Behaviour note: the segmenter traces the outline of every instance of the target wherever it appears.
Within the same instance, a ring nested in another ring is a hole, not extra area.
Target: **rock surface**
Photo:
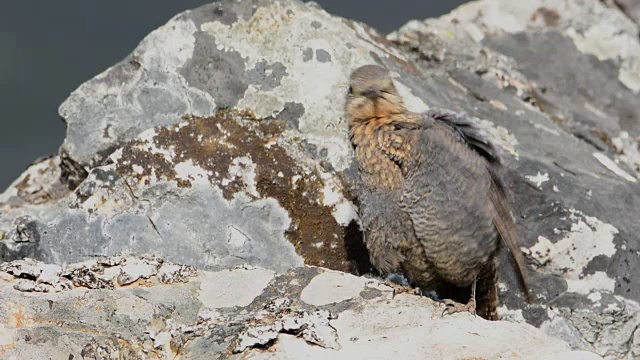
[[[613,5],[619,7],[621,11],[622,11],[631,19],[638,24],[640,24],[640,1],[636,0],[608,0],[606,1],[610,6]]]
[[[609,359],[640,357],[640,278],[632,276],[640,265],[640,102],[640,46],[637,23],[621,1],[535,0],[515,4],[508,0],[474,1],[437,20],[413,21],[386,37],[362,24],[328,14],[314,4],[288,0],[232,1],[224,0],[180,14],[147,36],[128,57],[78,88],[59,108],[68,130],[58,155],[34,163],[0,198],[0,261],[32,258],[59,265],[130,251],[137,254],[160,255],[168,261],[215,272],[247,264],[280,274],[307,264],[360,274],[371,272],[358,224],[357,203],[350,191],[355,172],[342,110],[349,72],[361,65],[378,62],[392,70],[398,88],[412,112],[436,107],[468,112],[502,149],[509,164],[508,184],[514,196],[522,247],[529,258],[534,304],[525,305],[510,265],[501,267],[501,313],[505,319],[531,324],[567,342],[572,348],[595,352]],[[69,289],[69,281],[53,282],[57,270],[51,268],[40,282],[19,285],[21,290],[48,291]],[[293,337],[280,336],[290,349],[305,344]],[[332,295],[354,297],[345,288]]]
[[[64,267],[26,260],[2,264],[0,280],[0,351],[3,359],[68,358],[101,359],[172,359],[178,356],[185,359],[385,359],[392,357],[422,358],[426,355],[435,358],[514,358],[533,359],[568,356],[578,359],[600,359],[597,355],[570,351],[569,344],[546,335],[530,325],[487,321],[469,314],[441,318],[438,305],[429,299],[405,294],[392,298],[392,290],[374,280],[315,267],[302,267],[279,275],[262,268],[244,266],[217,272],[197,271],[190,267],[170,264],[159,258],[122,256],[90,260]]]

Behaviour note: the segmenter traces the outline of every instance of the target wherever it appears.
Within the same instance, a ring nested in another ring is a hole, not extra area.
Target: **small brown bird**
[[[383,274],[404,273],[412,285],[436,291],[448,306],[442,314],[468,311],[491,320],[498,320],[497,257],[503,244],[511,252],[517,264],[521,283],[529,301],[524,259],[518,246],[515,224],[510,211],[506,190],[500,175],[501,163],[494,147],[463,113],[432,111],[422,114],[408,112],[387,70],[377,65],[366,65],[355,70],[351,75],[345,110],[349,125],[350,136],[358,166],[358,181],[356,192],[359,199],[365,241],[373,265]]]

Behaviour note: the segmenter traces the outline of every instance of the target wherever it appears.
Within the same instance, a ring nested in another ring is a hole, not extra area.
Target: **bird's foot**
[[[476,316],[476,303],[475,299],[470,299],[467,304],[462,304],[449,299],[446,299],[441,302],[446,306],[441,315],[441,316],[454,314],[455,313],[468,312]]]
[[[393,289],[393,293],[392,297],[394,298],[397,295],[403,293],[407,293],[417,295],[421,295],[421,292],[419,288],[414,288],[410,286],[398,284],[391,280],[386,279],[383,283]]]
[[[471,291],[470,298],[467,304],[461,304],[449,299],[443,301],[445,308],[440,316],[455,314],[453,313],[468,312],[477,317],[476,310],[476,282],[475,278],[471,286]]]

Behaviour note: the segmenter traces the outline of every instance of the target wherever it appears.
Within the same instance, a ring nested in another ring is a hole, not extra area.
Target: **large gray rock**
[[[640,1],[636,0],[607,0],[606,3],[615,6],[619,7],[629,18],[638,24],[640,24]]]
[[[168,263],[159,258],[118,256],[97,259],[64,267],[20,260],[0,265],[0,353],[3,359],[74,359],[387,359],[391,357],[453,359],[470,358],[573,359],[596,360],[602,357],[583,352],[571,351],[567,343],[549,336],[530,325],[487,321],[468,314],[440,317],[441,308],[431,300],[405,294],[393,298],[391,289],[374,280],[314,267],[304,267],[279,275],[263,268],[243,266],[217,272],[196,271],[192,268]]]
[[[632,275],[640,264],[640,148],[640,45],[637,25],[618,9],[594,0],[536,0],[514,4],[508,0],[485,0],[468,4],[439,19],[412,22],[386,38],[363,24],[329,15],[315,5],[293,1],[235,1],[227,0],[182,13],[146,37],[129,57],[79,87],[59,109],[67,124],[67,135],[58,156],[33,164],[0,198],[0,260],[30,257],[59,265],[126,250],[141,254],[159,254],[168,260],[215,272],[246,263],[279,273],[308,264],[361,274],[370,271],[358,226],[357,201],[349,194],[355,170],[342,111],[349,73],[361,64],[378,63],[391,69],[397,86],[413,112],[435,107],[468,112],[505,153],[523,250],[529,257],[534,304],[525,305],[511,266],[501,266],[501,315],[513,321],[527,322],[567,341],[573,348],[591,350],[611,359],[640,357],[640,279]]]

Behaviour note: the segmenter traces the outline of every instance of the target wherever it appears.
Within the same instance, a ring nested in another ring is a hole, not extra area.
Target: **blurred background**
[[[2,111],[0,118],[0,193],[31,163],[41,156],[56,153],[64,138],[64,125],[58,115],[57,108],[76,87],[128,55],[143,37],[181,11],[210,2],[205,0],[120,0],[100,1],[66,0],[62,2],[35,0],[4,1],[0,6],[0,104]],[[367,23],[385,33],[395,30],[410,20],[443,15],[466,1],[462,0],[393,0],[317,0],[319,4],[328,12]]]

